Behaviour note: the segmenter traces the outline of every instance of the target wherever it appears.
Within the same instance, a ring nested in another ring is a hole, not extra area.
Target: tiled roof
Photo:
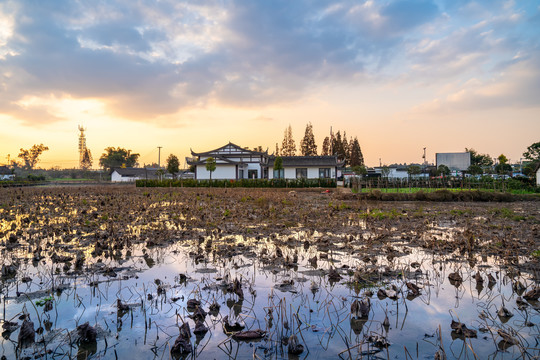
[[[342,166],[344,163],[340,162],[336,156],[281,156],[283,163],[283,167],[302,166]],[[268,167],[274,167],[275,156],[269,156]]]
[[[212,150],[204,152],[197,153],[192,150],[191,151],[192,156],[204,156],[215,155],[215,152],[222,150],[227,147],[230,146],[240,151],[250,153],[254,155],[267,155],[267,152],[260,152],[247,149],[245,149],[231,142],[229,142],[229,143],[219,148]]]

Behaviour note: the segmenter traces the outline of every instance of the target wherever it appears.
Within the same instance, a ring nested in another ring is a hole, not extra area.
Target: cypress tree
[[[305,134],[303,139],[301,140],[300,144],[301,154],[304,156],[316,156],[317,154],[317,145],[316,145],[314,136],[313,132],[313,128],[311,123],[308,123],[306,126]]]
[[[284,138],[282,144],[281,155],[284,156],[295,156],[296,152],[296,147],[294,139],[292,135],[292,128],[290,124],[286,130],[285,130],[284,134]]]
[[[322,147],[322,151],[321,155],[326,156],[330,155],[330,138],[327,136],[326,138],[325,136]]]

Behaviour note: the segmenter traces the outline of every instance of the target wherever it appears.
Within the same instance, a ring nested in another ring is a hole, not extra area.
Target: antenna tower
[[[87,148],[86,147],[86,138],[85,133],[84,133],[86,129],[83,126],[79,125],[78,128],[80,132],[79,137],[79,167],[83,169],[83,158]]]

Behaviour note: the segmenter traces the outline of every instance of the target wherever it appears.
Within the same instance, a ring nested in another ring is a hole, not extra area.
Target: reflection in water
[[[317,205],[322,219],[342,216],[340,226],[326,226],[324,220],[303,228],[276,222],[283,216],[295,217],[295,225],[311,218],[282,194],[277,200],[245,195],[231,200],[218,200],[215,193],[146,193],[133,190],[116,194],[41,193],[33,189],[26,202],[14,202],[8,209],[0,207],[1,290],[3,305],[1,353],[7,357],[43,356],[51,348],[59,357],[155,359],[172,357],[178,359],[199,356],[203,358],[367,358],[374,356],[405,359],[404,351],[429,358],[438,353],[450,358],[496,357],[513,359],[525,353],[535,356],[539,319],[534,275],[517,265],[532,261],[524,255],[503,258],[495,245],[480,249],[480,235],[471,235],[469,221],[486,218],[471,211],[463,222],[456,218],[433,220],[429,206],[404,212],[379,210],[367,212],[341,205]],[[505,229],[501,226],[487,243],[498,244]],[[0,205],[9,201],[11,194],[2,193]],[[41,203],[33,206],[37,194]]]

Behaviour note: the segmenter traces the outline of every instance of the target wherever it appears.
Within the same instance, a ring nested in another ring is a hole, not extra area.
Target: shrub
[[[255,188],[301,188],[316,187],[335,188],[337,185],[336,181],[332,179],[294,179],[290,180],[282,179],[251,179],[229,180],[197,180],[193,179],[177,180],[143,180],[136,180],[136,186],[141,187],[224,187]]]

